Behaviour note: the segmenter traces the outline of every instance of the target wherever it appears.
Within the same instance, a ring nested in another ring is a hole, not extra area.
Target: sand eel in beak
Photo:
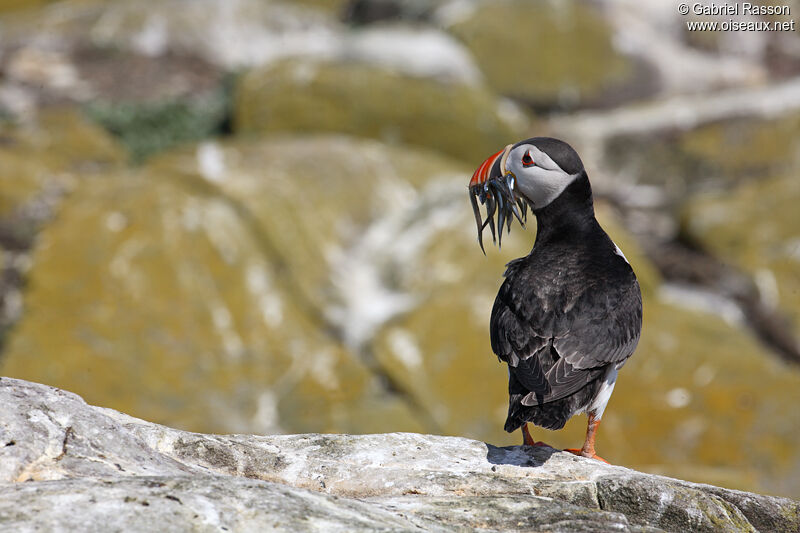
[[[483,244],[483,230],[488,225],[491,231],[493,242],[497,242],[501,247],[504,224],[509,233],[512,221],[512,214],[524,228],[527,215],[527,205],[522,198],[515,194],[515,175],[507,170],[506,162],[513,145],[508,145],[504,149],[488,158],[474,173],[469,184],[470,198],[478,230],[478,239],[481,249],[485,252]],[[487,208],[487,217],[483,221],[478,204],[478,201]],[[497,215],[497,236],[495,229],[494,215]]]

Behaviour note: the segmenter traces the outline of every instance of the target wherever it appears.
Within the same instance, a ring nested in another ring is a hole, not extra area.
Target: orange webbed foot
[[[586,457],[591,459],[595,459],[603,462],[607,464],[611,464],[608,461],[594,453],[590,454],[586,454],[580,449],[566,449],[562,451],[565,451],[571,453],[578,456]]]

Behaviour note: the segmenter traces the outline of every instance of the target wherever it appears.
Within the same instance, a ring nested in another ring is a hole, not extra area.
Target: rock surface
[[[729,490],[650,475],[581,458],[546,447],[499,447],[463,438],[401,433],[377,435],[282,435],[278,436],[206,435],[179,431],[90,405],[70,392],[10,378],[0,378],[0,522],[5,530],[66,529],[73,531],[158,529],[164,531],[195,530],[360,531],[450,531],[466,528],[485,531],[547,530],[557,532],[588,531],[796,531],[800,524],[800,504],[791,500]]]
[[[136,173],[121,173],[83,181],[61,209],[59,223],[43,231],[26,301],[26,318],[18,325],[3,362],[9,374],[22,377],[46,371],[43,381],[77,390],[94,389],[89,401],[102,402],[113,397],[114,407],[166,423],[208,431],[299,431],[316,428],[328,431],[362,432],[364,424],[422,430],[396,396],[386,394],[362,360],[343,346],[340,336],[348,340],[352,335],[326,332],[325,306],[338,297],[322,298],[336,288],[326,284],[327,259],[324,255],[346,235],[341,226],[363,226],[399,194],[416,195],[416,184],[454,172],[452,163],[434,155],[388,149],[375,143],[323,138],[201,146]],[[60,360],[43,366],[42,359],[25,354],[49,352],[63,342]],[[294,162],[308,153],[317,154],[307,173],[297,173]],[[227,180],[219,184],[214,169],[219,164]],[[53,326],[47,335],[36,333],[45,321]],[[348,220],[336,209],[347,205]],[[315,216],[298,217],[310,208]],[[324,176],[326,188],[314,186]],[[363,195],[350,194],[352,185]],[[263,168],[272,169],[264,180]]]
[[[798,339],[800,339],[800,250],[800,212],[796,208],[800,199],[800,183],[796,169],[775,173],[775,177],[745,183],[727,194],[709,193],[693,198],[685,207],[684,230],[690,237],[725,260],[738,265],[752,275],[760,290],[762,299],[768,307],[778,307],[786,313]],[[800,351],[800,340],[796,343]],[[794,131],[800,131],[799,125]]]
[[[778,108],[777,116],[762,117],[757,114],[702,123],[691,129],[674,127],[646,135],[636,132],[613,136],[607,142],[606,150],[610,171],[615,175],[640,176],[640,183],[660,186],[674,200],[684,199],[699,191],[723,191],[745,182],[764,179],[771,176],[796,173],[800,167],[795,156],[800,146],[797,134],[800,129],[800,100],[796,97],[799,85],[794,86],[795,98],[784,103],[785,107],[780,110],[780,94],[766,95],[764,99],[772,100]],[[690,106],[682,106],[685,111]]]
[[[60,193],[69,191],[82,176],[99,174],[121,166],[125,158],[123,151],[108,134],[73,110],[50,110],[39,115],[36,121],[20,126],[14,126],[0,120],[0,167],[2,171],[0,182],[0,219],[12,217],[18,211],[56,191]]]
[[[293,61],[250,71],[242,77],[237,90],[235,106],[235,127],[238,132],[246,134],[285,132],[300,134],[307,132],[340,132],[363,137],[374,138],[390,144],[405,144],[431,149],[462,159],[473,157],[478,153],[494,153],[510,139],[523,137],[527,122],[523,112],[510,108],[484,87],[442,83],[423,78],[402,75],[384,69],[351,64],[313,61]]]
[[[0,215],[0,351],[7,338],[7,331],[19,318],[23,312],[22,297],[25,274],[31,265],[30,252],[38,230],[52,219],[62,199],[86,176],[93,176],[123,166],[125,155],[108,134],[73,110],[58,109],[40,113],[36,120],[19,126],[0,121]]]
[[[474,55],[489,84],[500,93],[545,108],[569,108],[618,99],[624,94],[648,92],[650,87],[631,87],[645,82],[636,79],[636,69],[630,58],[618,53],[612,43],[610,28],[595,6],[587,2],[564,2],[556,4],[538,1],[478,2],[473,11],[468,11],[449,27],[450,31],[462,40]]]

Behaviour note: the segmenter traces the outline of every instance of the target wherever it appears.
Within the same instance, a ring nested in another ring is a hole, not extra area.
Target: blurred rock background
[[[685,22],[671,1],[439,0],[138,0],[2,0],[0,4],[0,373],[69,389],[88,400],[152,421],[194,431],[264,433],[410,431],[470,436],[501,446],[522,440],[501,430],[506,408],[506,371],[489,350],[488,318],[505,262],[529,251],[536,228],[514,228],[502,251],[478,248],[465,186],[472,171],[489,154],[528,135],[559,135],[579,150],[594,185],[599,218],[637,270],[645,297],[645,326],[639,349],[622,372],[597,447],[608,460],[638,469],[736,488],[800,497],[800,366],[800,38],[796,32],[687,32]],[[539,430],[535,436],[561,448],[580,444],[586,421],[579,417],[557,434]]]

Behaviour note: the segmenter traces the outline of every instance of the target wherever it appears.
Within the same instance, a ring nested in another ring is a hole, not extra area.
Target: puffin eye
[[[527,167],[534,166],[535,164],[530,154],[530,151],[527,151],[522,158],[522,161],[523,167]]]

